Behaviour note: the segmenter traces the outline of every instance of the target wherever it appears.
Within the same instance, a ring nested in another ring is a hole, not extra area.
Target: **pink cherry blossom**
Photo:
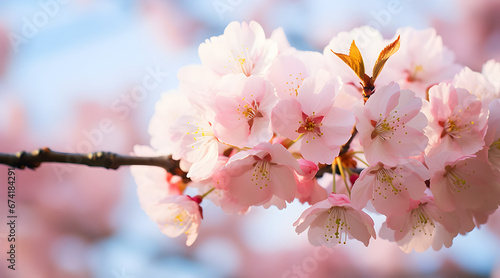
[[[187,97],[178,90],[176,91],[172,91],[162,94],[161,99],[155,104],[155,112],[152,117],[149,124],[148,131],[151,136],[150,142],[152,147],[157,150],[161,154],[166,154],[164,155],[172,154],[177,148],[177,142],[171,140],[171,135],[169,127],[175,125],[178,118],[186,111],[186,107],[189,107],[189,103]]]
[[[145,211],[149,211],[151,207],[157,204],[161,200],[171,195],[177,195],[181,194],[185,186],[182,181],[182,178],[168,173],[163,169],[158,167],[140,166],[131,166],[131,172],[137,185],[137,192],[141,206]],[[134,154],[140,156],[157,156],[160,154],[148,146],[135,145],[134,148]]]
[[[349,199],[346,195],[332,193],[327,199],[319,202],[306,209],[294,224],[297,233],[300,234],[309,228],[308,233],[309,242],[313,245],[319,246],[320,245],[334,246],[338,244],[346,244],[347,238],[354,238],[364,243],[365,246],[368,246],[370,238],[377,238],[373,227],[374,223],[370,216],[364,212],[353,207],[352,206]]]
[[[498,80],[498,76],[500,76],[500,63],[496,61],[493,59],[491,59],[484,64],[482,68],[482,73],[490,83],[494,86],[495,92],[495,96],[496,98],[500,98],[500,81]]]
[[[496,99],[490,103],[489,107],[488,130],[485,139],[487,146],[489,146],[487,149],[487,155],[489,163],[498,170],[500,170],[500,99]]]
[[[211,178],[199,181],[195,181],[190,183],[190,187],[196,188],[199,190],[197,195],[202,195],[207,194],[205,198],[213,202],[216,206],[220,207],[223,211],[229,214],[242,214],[246,213],[250,208],[247,206],[240,205],[235,198],[231,196],[227,190],[220,189],[214,188],[214,181],[219,180],[220,169],[226,164],[229,158],[221,154],[218,158],[216,165],[214,169],[214,174]]]
[[[215,136],[212,124],[213,120],[207,119],[207,117],[198,113],[193,113],[192,115],[188,114],[179,117],[177,124],[170,129],[172,141],[177,142],[177,148],[173,153],[173,158],[185,160],[190,166],[187,177],[197,180],[201,180],[209,178],[212,174],[218,158],[219,152],[224,150]]]
[[[270,140],[273,134],[270,117],[272,108],[275,106],[276,98],[271,83],[259,77],[254,76],[246,77],[243,75],[232,75],[223,77],[219,88],[219,92],[215,98],[215,118],[214,129],[216,137],[223,142],[241,148],[254,146],[261,142],[265,142]]]
[[[378,212],[387,215],[407,210],[409,205],[410,199],[419,199],[425,196],[425,181],[430,178],[428,170],[419,161],[413,160],[411,162],[391,167],[379,163],[363,170],[361,174],[354,184],[352,191],[352,196],[353,204],[361,208],[365,206],[368,200],[371,200],[373,205]]]
[[[269,39],[277,44],[278,52],[278,54],[280,54],[287,51],[295,49],[296,48],[291,47],[291,46],[282,27],[278,27],[272,31],[271,35]]]
[[[325,65],[324,57],[320,54],[316,52],[304,51],[300,51],[292,49],[278,56],[273,62],[269,69],[267,77],[272,82],[275,87],[278,98],[296,98],[298,94],[298,90],[305,79],[315,75],[315,74],[319,69],[323,69]]]
[[[461,157],[471,155],[482,149],[485,143],[484,139],[487,129],[487,106],[483,105],[477,97],[464,89],[452,87],[454,86],[442,83],[434,86],[429,90],[429,96],[430,106],[426,106],[424,110],[429,120],[429,124],[426,133],[430,141],[426,154],[431,158],[443,151],[447,151],[451,154],[448,158],[450,162],[456,160]]]
[[[291,202],[295,197],[297,189],[297,185],[295,181],[295,172],[302,173],[297,160],[281,145],[264,142],[249,150],[240,152],[231,157],[225,166],[221,169],[215,188],[227,190],[229,195],[236,200],[240,205],[247,206],[256,206],[265,204],[275,197],[287,202]]]
[[[410,156],[418,156],[426,147],[428,140],[424,133],[424,128],[427,124],[427,120],[424,114],[420,112],[422,105],[422,100],[416,97],[412,91],[406,90],[400,90],[399,85],[395,83],[377,88],[376,92],[369,98],[364,107],[356,111],[356,116],[357,120],[356,127],[359,132],[361,143],[364,149],[364,153],[369,164],[376,164],[380,162],[385,165],[392,166],[406,162]]]
[[[472,71],[469,67],[465,67],[453,78],[452,85],[457,88],[461,88],[465,89],[471,93],[475,95],[486,105],[491,101],[497,97],[496,95],[495,88],[489,81],[485,76],[480,73]]]
[[[475,228],[487,223],[488,219],[497,209],[498,205],[492,202],[486,202],[479,207],[475,209],[469,209],[459,208],[452,213],[459,217],[460,224],[460,228],[457,232],[464,235],[471,231]]]
[[[325,163],[330,164],[338,154],[341,146],[350,138],[352,128],[354,124],[354,118],[351,112],[334,106],[336,84],[330,80],[322,80],[322,78],[306,79],[298,90],[298,94],[297,98],[289,98],[280,100],[272,112],[272,124],[275,131],[288,138],[294,140],[301,136],[300,151],[303,157],[308,160],[318,163]]]
[[[198,232],[202,217],[200,207],[197,200],[185,195],[171,195],[162,200],[148,211],[147,212],[150,217],[159,227],[162,233],[170,237],[177,237],[183,234],[187,235],[186,245],[191,246],[198,236]]]
[[[223,35],[212,38],[199,46],[199,55],[203,65],[220,75],[224,75],[234,73],[242,73],[247,76],[254,75],[263,75],[266,71],[278,53],[278,48],[276,42],[266,39],[263,28],[257,23],[251,20],[250,24],[243,22],[233,22],[229,23],[225,30]]]
[[[425,99],[427,89],[433,85],[441,82],[450,81],[456,73],[460,71],[461,67],[454,63],[454,54],[447,47],[443,45],[441,37],[437,35],[435,30],[430,28],[422,30],[416,30],[410,27],[397,29],[395,37],[400,36],[400,48],[397,53],[389,59],[379,79],[380,83],[386,84],[392,81],[398,82],[402,89],[409,89],[415,92],[418,97]]]
[[[498,205],[500,202],[498,192],[499,185],[498,182],[499,177],[493,171],[488,162],[478,158],[469,158],[454,162],[440,163],[440,168],[431,164],[429,166],[433,173],[430,182],[430,188],[434,196],[435,202],[438,207],[445,211],[453,211],[459,209],[467,209],[476,210],[487,204]],[[442,153],[441,156],[446,156],[446,153]]]
[[[408,209],[405,213],[399,214],[395,214],[388,216],[379,233],[380,237],[397,243],[401,250],[409,254],[413,249],[417,252],[425,252],[431,245],[436,252],[441,249],[443,245],[448,248],[452,245],[452,240],[459,233],[453,231],[459,228],[460,222],[457,216],[451,213],[446,213],[439,210],[435,205],[432,197],[425,197],[418,201],[412,200]]]
[[[295,178],[297,185],[297,197],[301,203],[307,202],[312,205],[318,202],[327,198],[328,194],[326,190],[318,184],[317,180],[315,176],[319,168],[316,164],[310,161],[301,158],[298,162],[303,173],[302,175],[296,173]]]

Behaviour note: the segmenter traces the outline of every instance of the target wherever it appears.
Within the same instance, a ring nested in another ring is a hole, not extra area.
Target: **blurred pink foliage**
[[[444,44],[449,46],[455,52],[457,61],[468,66],[473,70],[480,71],[483,64],[490,59],[500,60],[500,18],[498,15],[500,12],[500,2],[495,0],[482,0],[476,1],[460,0],[459,3],[459,10],[462,14],[457,18],[457,22],[446,22],[437,18],[434,19],[434,25],[438,32],[443,38]]]
[[[20,220],[17,229],[17,244],[18,260],[22,260],[24,267],[20,267],[16,270],[20,277],[90,277],[89,262],[81,261],[79,271],[73,272],[61,266],[61,259],[57,254],[61,253],[60,241],[66,238],[75,238],[83,244],[81,252],[97,241],[113,234],[115,230],[113,219],[116,207],[121,198],[124,189],[126,169],[111,171],[78,166],[55,164],[45,164],[35,171],[31,170],[16,170],[16,213]],[[59,125],[57,134],[51,136],[55,144],[49,146],[56,151],[69,151],[68,148],[75,148],[82,142],[93,147],[90,151],[109,150],[124,153],[131,149],[134,143],[141,140],[134,131],[133,121],[122,121],[117,114],[100,105],[89,102],[87,103],[75,103],[75,123],[70,126]],[[0,133],[1,152],[14,152],[22,150],[30,151],[40,147],[36,140],[37,136],[30,127],[27,117],[27,111],[15,97],[0,95],[2,110],[5,115]],[[99,130],[100,121],[106,118],[113,122],[114,132],[103,134],[101,139],[94,138],[95,145],[84,133]],[[1,225],[0,229],[2,236],[1,253],[5,254],[7,245],[2,242],[7,239],[6,225]],[[7,180],[7,168],[0,170],[0,178]],[[3,259],[0,276],[5,277],[3,273],[7,268]],[[6,200],[7,190],[1,190],[2,200]],[[2,215],[6,213],[6,209],[1,211]]]

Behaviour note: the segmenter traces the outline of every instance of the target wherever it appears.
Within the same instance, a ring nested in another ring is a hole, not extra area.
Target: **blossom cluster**
[[[178,73],[179,89],[162,95],[150,124],[151,146],[136,146],[134,151],[137,156],[170,155],[179,162],[180,173],[167,173],[164,169],[141,166],[132,167],[142,207],[165,235],[174,237],[187,233],[187,245],[191,245],[197,237],[203,216],[200,204],[206,197],[226,212],[244,214],[253,206],[284,208],[295,199],[310,206],[298,218],[294,225],[298,234],[307,231],[310,244],[332,246],[346,243],[349,237],[368,245],[371,238],[377,238],[371,213],[383,214],[387,219],[377,235],[396,243],[404,252],[422,252],[432,246],[435,250],[452,245],[453,238],[485,223],[500,203],[500,63],[490,60],[479,73],[455,63],[453,55],[433,29],[417,30],[408,27],[397,30],[394,38],[386,40],[376,29],[366,26],[337,34],[321,53],[298,50],[290,46],[282,29],[275,29],[268,38],[259,23],[231,22],[222,35],[207,40],[198,47],[201,64],[184,67]],[[195,197],[185,195],[187,187],[198,191]]]

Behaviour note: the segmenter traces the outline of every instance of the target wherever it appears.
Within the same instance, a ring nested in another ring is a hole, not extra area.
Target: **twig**
[[[341,147],[339,155],[340,156],[346,153],[350,149],[350,145],[357,134],[358,132],[356,128],[356,126],[354,126],[352,131],[351,132],[351,136],[349,140]]]
[[[351,132],[351,136],[347,142],[343,145],[342,145],[340,149],[339,156],[340,156],[348,152],[350,148],[350,145],[357,134],[358,132],[356,128],[356,126],[354,126]],[[320,168],[317,172],[315,176],[318,178],[322,177],[324,173],[331,173],[332,167],[331,169],[331,164],[326,164],[328,165],[323,165],[323,167],[320,166]],[[358,173],[362,170],[360,169],[351,169]],[[336,168],[336,173],[334,174],[341,174],[338,170],[338,168]]]
[[[155,166],[163,168],[173,174],[181,176],[185,182],[189,181],[185,174],[179,167],[179,162],[175,160],[170,156],[147,157],[133,156],[126,156],[117,154],[110,152],[98,152],[86,154],[71,153],[57,152],[53,151],[48,148],[42,148],[29,153],[24,151],[14,154],[10,154],[0,153],[0,164],[8,165],[15,168],[22,169],[28,168],[32,169],[36,169],[43,163],[62,163],[86,165],[92,167],[101,167],[115,170],[122,166],[138,165]]]

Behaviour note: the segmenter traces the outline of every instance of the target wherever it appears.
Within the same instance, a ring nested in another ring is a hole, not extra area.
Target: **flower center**
[[[262,113],[259,110],[259,103],[255,100],[254,99],[252,103],[246,103],[242,108],[240,103],[239,107],[238,105],[237,111],[241,113],[244,116],[248,123],[250,128],[253,126],[254,119],[258,117],[263,117]],[[245,100],[245,98],[242,99]]]
[[[376,171],[376,184],[373,188],[374,192],[373,193],[373,201],[376,194],[380,195],[387,199],[386,193],[391,193],[395,195],[402,191],[400,188],[402,184],[399,179],[403,176],[398,176],[393,169],[387,169],[383,167]],[[399,186],[395,186],[396,183]]]
[[[189,228],[192,222],[192,218],[191,217],[186,210],[181,208],[177,206],[172,206],[170,209],[172,212],[171,216],[167,220],[165,224],[165,226],[174,226],[176,230],[180,231],[184,231]]]
[[[341,243],[345,244],[348,236],[348,231],[350,228],[347,222],[345,214],[346,214],[346,209],[341,207],[332,207],[330,210],[327,218],[324,225],[325,238],[327,242],[334,240],[338,240],[339,245]],[[332,238],[335,237],[335,239]]]
[[[441,134],[441,138],[442,138],[447,135],[450,135],[453,139],[456,138],[461,138],[461,133],[463,132],[467,132],[471,130],[471,126],[474,125],[474,121],[466,122],[468,123],[462,124],[461,118],[457,115],[452,115],[445,121],[438,121],[438,123],[443,129]],[[463,110],[461,109],[457,112],[461,113]],[[469,107],[466,108],[469,109]]]
[[[212,142],[212,140],[217,140],[214,135],[214,133],[210,123],[208,122],[196,121],[198,122],[189,122],[188,120],[187,124],[196,127],[196,130],[190,132],[186,132],[187,135],[193,135],[193,140],[194,142],[190,145],[192,149],[196,149],[200,150],[201,149]]]
[[[246,76],[250,76],[252,71],[254,67],[252,60],[253,59],[246,59],[250,56],[248,51],[248,47],[245,47],[245,45],[241,45],[242,52],[240,50],[238,55],[234,50],[231,50],[231,54],[229,62],[233,65],[232,67],[234,72],[241,72],[245,74]],[[232,63],[232,61],[236,62],[237,63]]]
[[[253,156],[256,161],[253,165],[254,168],[251,181],[256,183],[254,184],[261,189],[268,187],[270,180],[270,166],[278,164],[271,162],[271,156],[272,155],[268,154],[263,158],[259,158],[258,156]]]
[[[296,132],[301,133],[313,132],[314,134],[318,136],[322,136],[323,134],[320,128],[323,124],[320,122],[323,120],[324,116],[315,116],[315,114],[313,111],[313,116],[311,117],[307,115],[304,113],[302,113],[302,121],[299,121],[300,126],[296,131]]]
[[[173,221],[174,225],[182,226],[184,225],[184,221],[188,216],[185,210],[183,211],[175,217]]]
[[[409,82],[420,81],[421,79],[417,76],[423,71],[423,67],[422,65],[419,65],[415,66],[412,72],[408,74],[407,81]]]

